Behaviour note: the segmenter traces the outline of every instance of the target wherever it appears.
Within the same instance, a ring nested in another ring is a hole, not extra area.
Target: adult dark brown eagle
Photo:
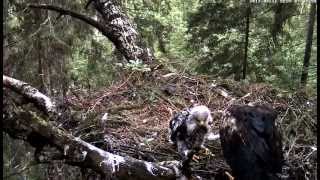
[[[236,180],[274,180],[279,179],[276,174],[281,172],[284,160],[283,156],[281,136],[275,125],[275,121],[277,114],[269,105],[257,105],[253,106],[245,105],[234,105],[227,109],[220,131],[220,138],[224,156],[227,162],[230,166],[232,170],[232,173]]]

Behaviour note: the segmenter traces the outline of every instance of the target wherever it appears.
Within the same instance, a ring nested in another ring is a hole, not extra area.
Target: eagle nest
[[[283,137],[284,155],[286,162],[283,168],[283,179],[316,179],[316,133],[317,120],[316,106],[316,97],[312,99],[299,92],[292,94],[265,84],[247,84],[230,80],[214,79],[204,76],[193,76],[182,74],[163,72],[158,71],[149,79],[144,77],[140,72],[123,74],[118,82],[95,93],[90,93],[75,89],[67,98],[67,102],[71,106],[73,116],[85,116],[83,122],[64,122],[64,127],[84,140],[104,149],[120,155],[128,155],[136,158],[154,162],[176,160],[181,160],[173,146],[168,142],[168,129],[170,118],[170,109],[178,111],[190,105],[191,100],[209,107],[213,114],[213,122],[212,126],[213,132],[217,134],[222,120],[219,113],[233,104],[264,103],[270,103],[278,112],[278,117],[276,122],[280,129]],[[219,139],[205,144],[215,156],[204,157],[197,162],[191,164],[194,173],[206,179],[215,176],[221,172],[230,170],[223,157]],[[108,121],[103,125],[100,121],[104,113],[108,113]]]

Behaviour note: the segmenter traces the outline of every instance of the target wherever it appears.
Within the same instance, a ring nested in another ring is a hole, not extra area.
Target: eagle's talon
[[[203,154],[205,156],[214,156],[214,155],[208,148],[204,147],[203,146],[199,153]]]
[[[230,180],[234,180],[234,177],[227,171],[225,171],[225,173],[229,179]]]
[[[198,163],[200,158],[198,157],[200,156],[194,155],[192,156],[192,160]]]

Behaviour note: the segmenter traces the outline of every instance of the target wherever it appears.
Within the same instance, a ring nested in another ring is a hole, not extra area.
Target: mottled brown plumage
[[[171,119],[170,124],[170,140],[176,145],[178,153],[179,153],[182,159],[183,168],[188,170],[188,166],[194,154],[201,150],[201,149],[205,149],[203,145],[207,134],[209,131],[209,125],[212,121],[210,110],[205,106],[195,106],[175,114],[173,118]]]

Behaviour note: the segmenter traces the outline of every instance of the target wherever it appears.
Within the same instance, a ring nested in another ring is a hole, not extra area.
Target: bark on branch
[[[124,14],[118,4],[112,0],[93,0],[93,4],[95,9],[100,13],[102,19],[101,23],[91,18],[73,11],[69,10],[59,7],[51,5],[43,4],[38,5],[34,4],[29,5],[30,8],[34,8],[45,9],[54,11],[58,12],[63,15],[68,15],[75,18],[79,19],[85,22],[99,30],[102,34],[108,38],[124,56],[128,60],[140,60],[145,63],[150,64],[154,60],[154,56],[148,48],[143,47],[139,34],[133,24],[130,20],[129,17]]]
[[[56,111],[55,103],[49,98],[40,92],[39,91],[39,90],[33,87],[26,83],[16,79],[3,75],[3,86],[9,88],[13,91],[17,93],[22,95],[23,97],[27,99],[31,102],[35,104],[37,107],[48,115],[50,115]]]
[[[65,9],[57,6],[45,4],[30,4],[28,5],[30,8],[43,9],[55,11],[59,13],[61,14],[59,15],[68,15],[74,18],[81,20],[86,23],[92,26],[97,29],[101,32],[108,38],[109,38],[108,35],[104,34],[105,29],[105,27],[97,21],[92,18],[89,17],[83,14],[77,13],[79,12],[73,12],[75,11]]]
[[[119,179],[137,179],[141,180],[154,179],[164,180],[171,179],[176,179],[180,173],[178,168],[166,167],[157,163],[153,163],[140,160],[129,157],[124,157],[107,152],[88,143],[78,138],[73,136],[64,130],[56,127],[47,119],[29,110],[22,109],[21,107],[15,106],[9,107],[8,102],[4,109],[4,114],[6,114],[3,119],[4,131],[14,138],[21,139],[28,142],[34,147],[48,145],[57,149],[67,164],[93,169],[107,178],[111,177],[115,177]],[[39,99],[37,90],[26,83],[6,76],[4,76],[3,81],[4,85],[10,90],[14,91],[24,97],[31,97],[29,100],[40,101],[36,103],[42,104],[43,98],[51,102],[49,98],[42,94]]]
[[[114,40],[117,47],[123,54],[127,60],[141,60],[149,65],[154,59],[153,55],[148,48],[144,47],[143,46],[138,32],[129,18],[126,14],[124,14],[121,8],[118,3],[114,0],[93,0],[93,4],[95,9],[101,14],[104,22],[109,31],[109,33],[113,35]]]

